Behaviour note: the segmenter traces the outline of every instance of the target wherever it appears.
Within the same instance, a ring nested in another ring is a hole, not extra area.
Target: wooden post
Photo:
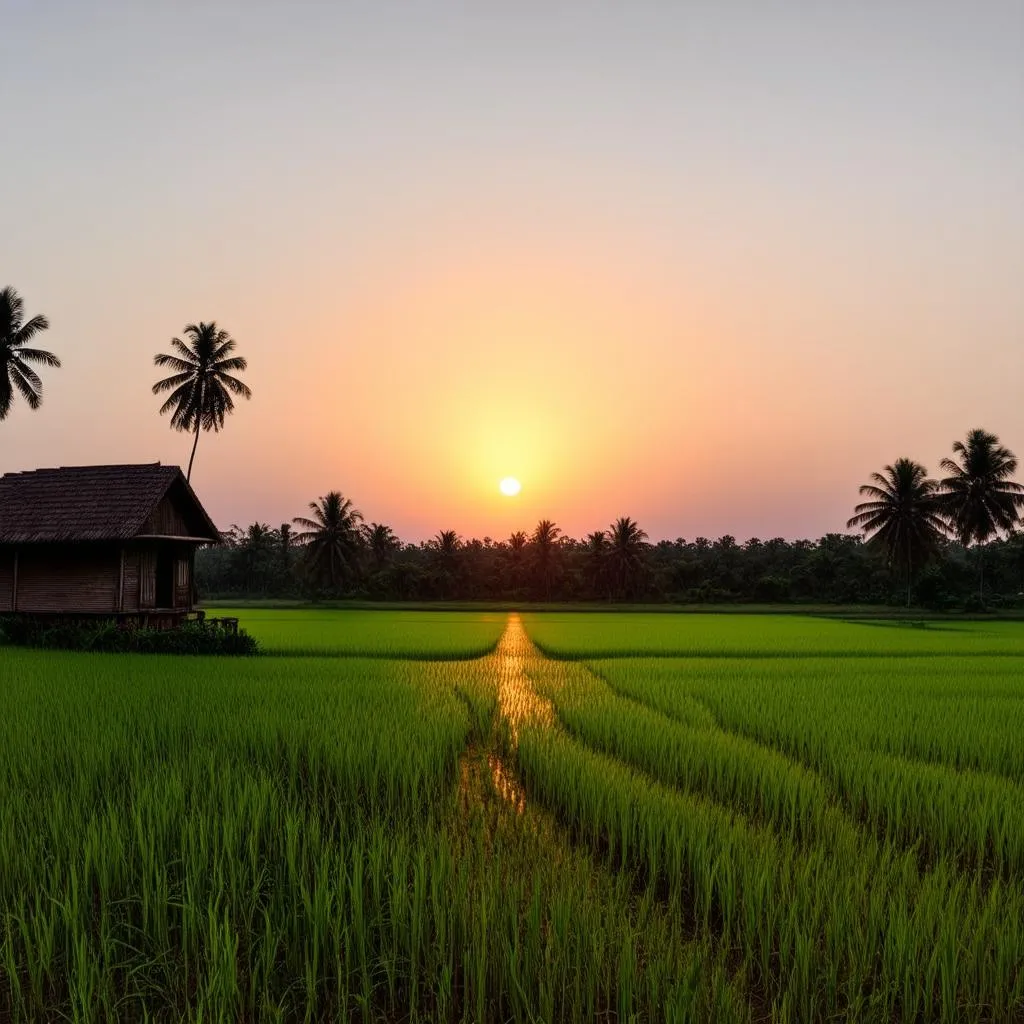
[[[120,552],[119,584],[118,595],[118,613],[124,612],[124,593],[125,571],[125,550],[123,545],[120,545]]]
[[[14,552],[13,574],[12,595],[12,611],[16,613],[18,604],[18,579],[19,557],[19,550],[16,548]]]

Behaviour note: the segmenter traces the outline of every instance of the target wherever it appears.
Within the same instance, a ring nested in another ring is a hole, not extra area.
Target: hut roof
[[[0,544],[127,540],[140,534],[159,503],[173,488],[197,540],[218,541],[219,534],[178,466],[156,464],[67,467],[12,473],[0,477]]]

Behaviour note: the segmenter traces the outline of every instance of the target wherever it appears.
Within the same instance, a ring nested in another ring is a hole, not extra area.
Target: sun
[[[502,494],[509,497],[517,495],[521,489],[520,481],[514,477],[504,477],[499,484],[499,488]]]

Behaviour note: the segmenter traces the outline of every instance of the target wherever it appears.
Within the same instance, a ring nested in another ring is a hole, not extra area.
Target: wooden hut
[[[0,613],[67,618],[114,617],[156,627],[177,626],[193,609],[193,574],[195,551],[200,544],[220,542],[220,535],[178,467],[158,464],[66,467],[8,474],[0,478]]]

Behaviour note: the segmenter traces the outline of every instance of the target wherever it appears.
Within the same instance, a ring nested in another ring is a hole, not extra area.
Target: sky
[[[444,529],[499,539],[548,517],[574,537],[632,515],[652,538],[815,536],[842,530],[868,474],[906,454],[935,472],[954,440],[980,425],[1024,456],[1024,0],[577,2],[353,2],[0,0],[0,102],[5,113],[0,178],[0,278],[53,324],[42,340],[64,363],[46,374],[42,409],[18,405],[0,428],[0,472],[56,465],[187,460],[191,441],[158,415],[153,359],[187,323],[213,319],[237,340],[254,398],[199,443],[192,483],[218,525],[288,521],[329,490],[340,489],[370,519],[417,541]],[[523,482],[519,497],[502,497],[497,481],[511,474]]]

